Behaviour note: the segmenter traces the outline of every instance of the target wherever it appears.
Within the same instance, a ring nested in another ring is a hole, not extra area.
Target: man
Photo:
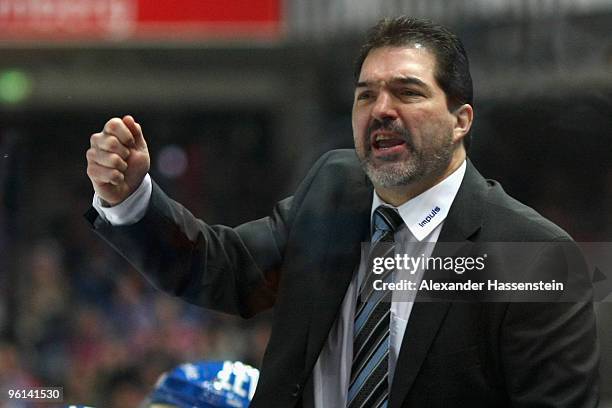
[[[496,182],[485,180],[465,157],[473,117],[471,80],[467,57],[459,39],[445,28],[426,21],[401,17],[379,22],[371,31],[357,63],[352,121],[355,150],[330,151],[315,164],[293,196],[278,203],[271,216],[232,228],[205,224],[167,196],[148,178],[149,156],[140,125],[130,116],[108,120],[102,132],[94,134],[87,154],[88,172],[97,195],[88,216],[96,231],[160,289],[205,307],[247,317],[274,306],[273,327],[252,406],[271,407],[305,406],[310,407],[482,407],[501,406],[586,407],[598,404],[598,357],[593,310],[591,302],[557,303],[407,301],[364,295],[370,280],[364,256],[360,256],[361,242],[391,240],[403,245],[427,242],[571,242],[570,236],[529,208],[510,198]],[[548,270],[556,258],[544,247],[530,265]]]

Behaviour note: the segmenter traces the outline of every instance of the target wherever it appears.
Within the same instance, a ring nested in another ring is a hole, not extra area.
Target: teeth
[[[394,139],[395,137],[390,135],[380,134],[375,137],[375,141],[378,142],[378,141]]]

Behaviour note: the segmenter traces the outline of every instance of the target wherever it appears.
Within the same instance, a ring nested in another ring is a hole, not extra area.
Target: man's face
[[[439,87],[434,77],[436,60],[434,54],[418,44],[410,47],[385,47],[373,49],[364,60],[355,91],[352,118],[353,133],[356,151],[364,169],[375,186],[388,188],[407,185],[413,182],[441,176],[450,164],[455,146],[453,139],[454,116],[448,109],[445,92]]]

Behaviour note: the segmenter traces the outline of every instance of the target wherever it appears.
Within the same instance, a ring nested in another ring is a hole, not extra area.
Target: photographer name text
[[[380,279],[372,281],[374,290],[383,291],[413,291],[417,290],[422,291],[497,291],[564,291],[564,284],[555,280],[534,282],[504,282],[497,280],[488,280],[485,282],[480,282],[469,280],[462,282],[439,282],[432,280],[422,280],[420,283],[404,279],[396,282],[387,282]]]

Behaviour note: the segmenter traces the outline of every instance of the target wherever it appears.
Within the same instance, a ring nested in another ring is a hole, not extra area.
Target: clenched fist
[[[132,116],[127,115],[122,118],[112,118],[105,125],[102,132],[93,134],[90,139],[91,146],[86,152],[87,164],[87,173],[92,182],[95,192],[106,202],[112,206],[122,202],[138,188],[150,168],[150,158],[147,146],[143,136],[141,127]]]

